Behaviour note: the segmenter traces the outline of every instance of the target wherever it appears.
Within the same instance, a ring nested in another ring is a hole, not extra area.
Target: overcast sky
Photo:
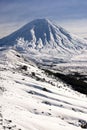
[[[87,0],[0,0],[0,37],[2,37],[12,32],[18,28],[34,19],[41,18],[47,18],[53,21],[54,21],[61,26],[65,27],[68,31],[70,31],[79,35],[85,36],[87,33],[87,25],[86,27],[87,21]]]

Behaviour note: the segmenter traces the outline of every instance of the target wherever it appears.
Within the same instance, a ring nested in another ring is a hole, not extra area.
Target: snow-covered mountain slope
[[[30,61],[29,63],[22,55],[17,52],[10,49],[8,50],[0,51],[0,130],[30,130],[73,130],[73,129],[77,130],[81,130],[83,126],[87,126],[87,99],[86,95],[84,95],[72,90],[71,88],[61,81],[56,79],[52,76],[49,77],[44,71],[39,69],[35,64]]]
[[[62,28],[55,25],[48,20],[44,19],[38,19],[26,25],[22,28],[10,35],[0,40],[0,130],[58,130],[80,130],[83,128],[87,128],[87,96],[78,92],[74,91],[71,87],[59,79],[47,74],[45,71],[38,68],[36,62],[50,65],[51,69],[58,71],[58,69],[62,70],[65,74],[68,69],[69,72],[73,69],[77,70],[78,66],[83,67],[82,71],[86,69],[87,64],[86,57],[87,52],[86,51],[86,41],[78,38],[76,36],[72,35]],[[62,62],[62,64],[57,64],[58,62]],[[69,70],[69,65],[71,68]],[[46,68],[47,70],[47,65]]]
[[[0,39],[0,46],[8,46],[12,47],[12,46],[16,49],[22,51],[20,52],[25,52],[31,58],[36,60],[37,61],[41,62],[41,61],[46,63],[47,61],[50,62],[58,62],[62,60],[70,60],[70,59],[74,53],[75,54],[81,53],[82,50],[86,49],[87,45],[87,41],[77,37],[71,34],[61,27],[56,25],[50,21],[46,19],[38,19],[29,23],[20,29],[8,36],[2,39]]]

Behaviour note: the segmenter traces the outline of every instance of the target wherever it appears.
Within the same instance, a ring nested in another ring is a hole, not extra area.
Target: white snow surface
[[[22,55],[17,52],[13,50],[9,49],[9,50],[0,51],[0,130],[8,130],[9,128],[12,130],[74,130],[81,130],[80,124],[79,120],[83,120],[87,121],[87,99],[86,95],[81,94],[73,90],[72,90],[70,86],[68,86],[61,81],[60,80],[56,81],[57,80],[53,78],[46,75],[44,71],[39,69],[32,61],[28,62],[27,61]],[[24,70],[19,67],[25,65],[28,67],[27,71]],[[35,73],[35,77],[34,74],[32,76],[32,72]],[[44,87],[46,90],[48,91],[44,91]]]

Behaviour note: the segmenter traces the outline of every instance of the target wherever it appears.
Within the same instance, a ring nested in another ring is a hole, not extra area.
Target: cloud
[[[84,0],[84,2],[81,0],[55,0],[53,1],[49,0],[45,0],[41,1],[41,0],[12,0],[14,1],[10,0],[1,0],[0,3],[0,17],[3,17],[0,20],[0,22],[6,22],[4,21],[10,22],[14,21],[14,22],[26,19],[26,20],[28,19],[32,19],[33,17],[33,19],[37,17],[49,17],[47,18],[51,17],[51,18],[60,20],[61,19],[67,19],[65,18],[69,19],[74,18],[72,19],[87,17],[86,9],[87,5],[87,0]]]
[[[87,0],[54,0],[42,0],[44,1],[38,0],[0,0],[0,32],[0,36],[4,29],[2,28],[7,27],[8,29],[6,30],[11,30],[11,27],[12,27],[13,31],[14,30],[12,26],[10,26],[8,25],[13,25],[15,29],[15,25],[19,25],[20,26],[34,19],[40,18],[44,18],[45,17],[49,19],[59,21],[61,23],[65,23],[66,25],[66,20],[69,21],[67,26],[70,28],[70,21],[72,25],[71,27],[74,31],[75,23],[74,26],[72,21],[74,21],[74,24],[76,19],[76,24],[79,25],[78,22],[82,19],[87,19]],[[81,26],[78,28],[78,32],[80,27],[82,31],[82,26]],[[73,29],[72,27],[73,25]],[[85,27],[84,28],[85,30]],[[76,30],[77,32],[77,29]]]
[[[55,21],[55,23],[63,27],[70,32],[79,36],[83,37],[87,37],[87,19],[69,19],[71,20],[59,21]]]

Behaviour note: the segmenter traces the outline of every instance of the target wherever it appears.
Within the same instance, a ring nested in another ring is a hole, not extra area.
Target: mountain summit
[[[18,50],[20,50],[35,53],[36,51],[43,54],[50,54],[51,56],[56,55],[58,58],[59,54],[61,54],[65,55],[68,54],[72,54],[77,53],[86,48],[86,41],[75,36],[70,34],[69,32],[62,28],[63,27],[58,26],[47,19],[36,19],[27,24],[15,32],[4,38],[0,39],[0,46],[9,47],[14,47]]]

